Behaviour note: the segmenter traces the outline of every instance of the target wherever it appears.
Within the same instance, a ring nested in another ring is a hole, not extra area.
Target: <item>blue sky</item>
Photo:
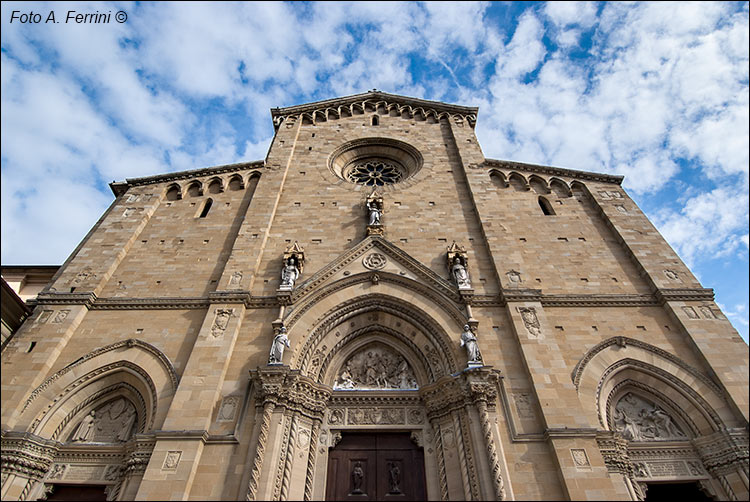
[[[109,181],[264,158],[274,133],[268,109],[363,92],[373,89],[480,108],[476,132],[486,157],[625,175],[624,187],[704,284],[716,290],[717,301],[746,341],[748,337],[748,172],[749,157],[748,2],[610,3],[585,2],[291,3],[252,3],[2,2],[2,264],[61,264],[112,201]],[[109,24],[65,23],[67,12],[112,14]],[[11,22],[13,11],[41,13],[41,23]],[[124,24],[114,20],[118,10],[128,14]],[[58,23],[44,23],[52,10]]]

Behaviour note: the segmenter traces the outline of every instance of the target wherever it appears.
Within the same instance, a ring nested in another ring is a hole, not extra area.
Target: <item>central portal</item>
[[[345,433],[336,447],[330,451],[327,477],[326,500],[338,501],[343,500],[377,501],[384,500],[426,500],[424,458],[423,450],[410,440],[410,433]]]

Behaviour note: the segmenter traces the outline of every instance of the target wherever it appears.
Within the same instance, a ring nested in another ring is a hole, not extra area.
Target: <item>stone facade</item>
[[[624,191],[621,177],[486,159],[473,135],[477,109],[374,92],[272,111],[276,132],[266,160],[114,182],[115,201],[39,296],[33,313],[2,353],[2,500],[36,500],[64,485],[99,485],[110,500],[319,500],[325,498],[329,452],[350,431],[406,431],[423,450],[426,491],[430,500],[642,500],[651,481],[691,481],[717,500],[748,499],[748,349],[717,305]]]

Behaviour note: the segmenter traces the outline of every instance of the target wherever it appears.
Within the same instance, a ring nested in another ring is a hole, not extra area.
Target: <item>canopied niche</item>
[[[348,358],[338,373],[333,388],[337,390],[384,390],[399,389],[404,390],[417,388],[417,381],[413,370],[405,358],[388,347],[381,344],[372,344],[363,348]]]

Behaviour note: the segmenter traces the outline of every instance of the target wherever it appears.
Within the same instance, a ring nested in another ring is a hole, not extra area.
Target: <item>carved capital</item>
[[[323,413],[327,407],[332,391],[330,387],[320,384],[301,374],[299,370],[293,370],[285,366],[272,366],[264,368],[259,368],[250,372],[256,395],[256,403],[260,406],[266,403],[272,403],[277,406],[282,406],[301,413],[312,418],[323,419]]]
[[[47,440],[29,433],[9,433],[2,438],[1,457],[3,473],[12,473],[36,480],[42,479],[46,474],[52,464],[53,460],[61,445],[59,442]]]
[[[748,450],[748,431],[741,429],[731,429],[722,431],[693,440],[693,443],[698,451],[704,466],[714,476],[721,476],[737,471],[747,472],[749,459]]]

